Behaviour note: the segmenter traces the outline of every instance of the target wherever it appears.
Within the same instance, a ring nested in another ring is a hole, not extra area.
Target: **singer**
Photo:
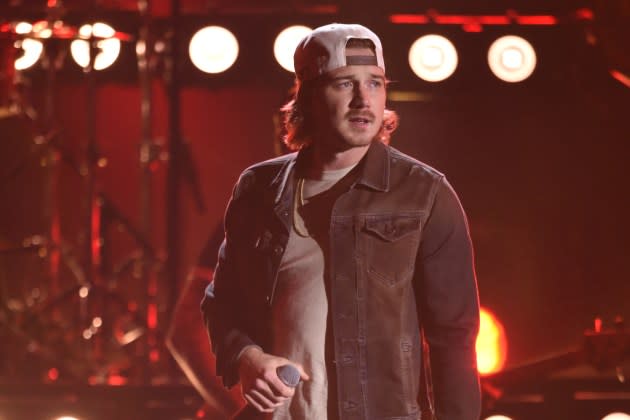
[[[476,365],[475,342],[479,324],[479,307],[471,241],[466,218],[454,190],[441,172],[387,145],[398,122],[397,114],[386,108],[387,81],[381,41],[373,31],[357,24],[333,24],[319,27],[301,41],[294,54],[296,81],[294,99],[284,106],[285,142],[293,153],[246,168],[236,184],[225,215],[225,238],[220,250],[214,280],[206,290],[201,307],[217,360],[217,370],[228,388],[240,381],[248,407],[239,418],[266,419],[403,419],[478,420],[480,413],[480,391]],[[301,380],[296,387],[287,386],[278,376],[277,369],[288,364],[296,368]]]

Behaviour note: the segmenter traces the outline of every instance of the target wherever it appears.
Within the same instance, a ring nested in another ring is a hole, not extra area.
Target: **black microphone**
[[[276,371],[277,375],[283,383],[287,386],[291,387],[295,387],[299,384],[301,377],[300,373],[296,367],[292,365],[288,364],[277,367]]]

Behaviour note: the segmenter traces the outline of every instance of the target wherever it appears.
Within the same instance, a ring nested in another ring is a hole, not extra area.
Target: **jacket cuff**
[[[222,376],[224,386],[229,388],[235,385],[239,382],[238,368],[238,359],[246,348],[252,346],[260,347],[253,342],[248,336],[237,330],[233,330],[229,333],[228,333],[225,339],[223,351],[219,351],[217,355],[217,374]]]

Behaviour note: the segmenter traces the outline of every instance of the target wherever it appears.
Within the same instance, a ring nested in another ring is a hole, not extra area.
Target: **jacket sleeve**
[[[471,240],[465,214],[455,192],[443,177],[438,183],[434,202],[425,226],[419,254],[422,269],[419,299],[423,329],[429,347],[431,375],[437,420],[479,420],[481,404],[479,380],[477,371],[475,346],[479,325],[479,306]]]
[[[239,260],[243,262],[243,257],[238,255],[239,242],[244,241],[239,233],[248,216],[247,211],[252,200],[252,195],[254,176],[253,172],[244,172],[239,179],[234,189],[226,210],[224,223],[225,237],[219,249],[218,259],[214,274],[213,280],[206,289],[201,304],[202,313],[216,359],[216,365],[217,375],[222,376],[224,385],[230,387],[236,384],[239,380],[235,362],[238,356],[247,345],[256,345],[246,332],[247,328],[243,318],[245,311],[241,304],[243,300],[240,295],[244,289],[241,284],[245,279],[241,279],[237,268]]]

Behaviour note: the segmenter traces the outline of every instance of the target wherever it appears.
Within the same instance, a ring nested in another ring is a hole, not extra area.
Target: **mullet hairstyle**
[[[313,131],[312,123],[309,118],[311,114],[310,110],[310,106],[314,92],[317,86],[321,82],[320,78],[300,82],[297,77],[290,92],[292,99],[280,108],[285,132],[282,138],[286,146],[292,151],[296,151],[310,144],[312,140],[311,135]],[[380,129],[375,138],[385,144],[389,144],[391,135],[398,126],[399,118],[394,110],[385,109],[383,115],[383,121]],[[370,40],[356,39],[350,39],[345,48],[370,48],[374,50],[374,47]]]

